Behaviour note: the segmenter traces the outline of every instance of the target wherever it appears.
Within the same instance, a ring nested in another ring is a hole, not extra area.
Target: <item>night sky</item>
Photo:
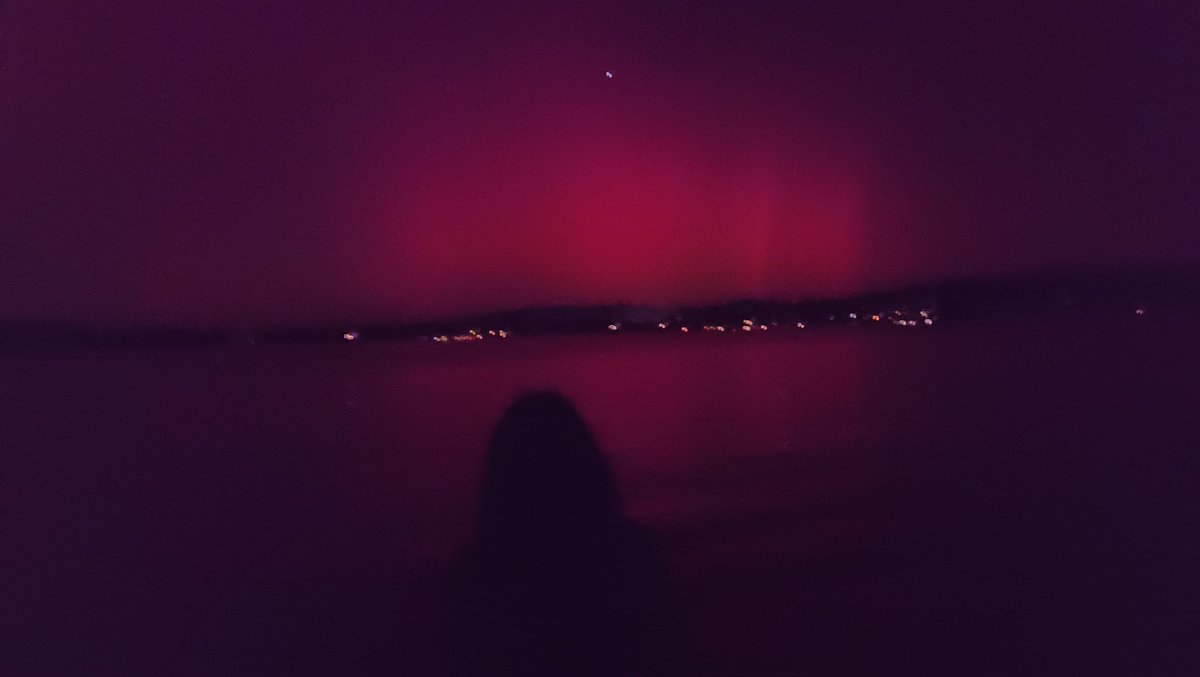
[[[1006,273],[1058,266],[1196,262],[1200,254],[1200,4],[1012,7],[1009,3],[652,3],[289,2],[268,8],[257,3],[175,2],[57,4],[11,0],[0,7],[0,316],[124,324],[256,324],[369,318],[408,319],[554,302],[700,302],[747,296],[790,298],[861,291],[952,275]]]

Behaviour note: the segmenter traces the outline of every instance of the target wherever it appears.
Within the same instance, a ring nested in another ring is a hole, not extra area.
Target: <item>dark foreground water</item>
[[[1084,322],[798,335],[518,339],[490,345],[373,344],[120,353],[25,353],[0,357],[0,643],[0,674],[13,675],[435,674],[447,670],[453,645],[446,621],[451,562],[471,537],[475,493],[489,430],[511,397],[525,388],[555,387],[577,402],[618,471],[627,513],[647,527],[666,566],[686,632],[688,672],[804,674],[1197,674],[1200,666],[1200,329],[1183,321],[1133,317]]]

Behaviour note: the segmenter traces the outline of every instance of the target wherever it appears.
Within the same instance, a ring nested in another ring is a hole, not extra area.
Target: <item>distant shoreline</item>
[[[255,329],[144,327],[105,330],[82,324],[10,320],[0,322],[0,349],[78,347],[129,348],[329,342],[424,341],[451,343],[498,340],[530,335],[565,335],[619,333],[754,333],[778,329],[811,330],[840,326],[923,327],[997,317],[1022,317],[1104,312],[1142,316],[1169,310],[1184,312],[1200,311],[1200,268],[1129,271],[1056,272],[1033,275],[953,280],[846,298],[796,301],[745,299],[714,304],[667,307],[633,304],[570,305],[542,306],[470,315],[448,320],[416,322],[371,322],[289,326],[267,326]]]

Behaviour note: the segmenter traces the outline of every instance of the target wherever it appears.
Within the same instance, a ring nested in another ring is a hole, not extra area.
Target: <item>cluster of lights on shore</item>
[[[932,311],[921,309],[914,317],[907,314],[902,310],[895,310],[888,313],[875,313],[868,315],[850,312],[845,317],[853,322],[887,323],[902,327],[933,326],[936,322],[936,315]],[[512,332],[504,329],[471,329],[464,334],[446,335],[437,335],[426,338],[436,343],[469,343],[491,338],[506,339],[512,336]],[[757,322],[753,319],[743,319],[740,326],[719,324],[706,324],[696,327],[702,332],[735,333],[739,330],[744,333],[761,332],[782,328],[778,322],[764,323]],[[345,342],[355,342],[361,337],[358,331],[347,331],[341,335]],[[607,325],[608,332],[620,332],[624,326],[618,322]],[[673,326],[666,322],[659,322],[656,327],[661,331],[675,330]],[[679,325],[678,332],[686,334],[692,331],[691,326]],[[808,324],[802,321],[795,324],[796,329],[803,330],[808,328]],[[1145,308],[1139,307],[1135,309],[1136,316],[1144,316],[1146,312]],[[837,315],[832,315],[828,318],[831,322],[837,320]]]
[[[511,332],[503,329],[493,329],[485,331],[475,329],[471,329],[466,334],[448,335],[439,335],[431,337],[431,340],[437,343],[443,343],[454,342],[459,343],[479,341],[489,338],[507,339],[511,336]]]
[[[448,334],[436,335],[426,338],[436,343],[466,343],[480,341],[491,338],[506,339],[512,336],[512,332],[504,329],[470,329],[464,334]],[[781,326],[777,321],[769,324],[757,322],[752,319],[744,319],[740,326],[728,326],[721,324],[706,324],[699,327],[700,331],[723,333],[741,331],[745,333],[758,332],[765,332],[771,329],[777,329]],[[869,315],[870,321],[878,323],[886,319],[896,326],[918,326],[917,319],[905,319],[903,311],[896,310],[890,316],[877,314]],[[928,310],[922,310],[918,312],[924,325],[934,325],[934,317]],[[347,331],[341,335],[345,342],[355,342],[361,337],[358,331]],[[620,332],[624,326],[618,322],[607,325],[608,332]],[[673,330],[672,324],[665,322],[659,322],[656,327],[661,331]],[[682,325],[677,327],[680,333],[687,334],[693,330],[688,326]],[[802,330],[809,327],[805,322],[797,322],[794,328]],[[857,313],[849,313],[847,317],[854,322],[860,317]],[[835,321],[838,316],[829,316],[830,321]],[[863,316],[864,321],[868,316]]]
[[[852,321],[868,321],[876,323],[888,322],[897,326],[933,326],[937,318],[933,312],[926,310],[919,310],[919,319],[908,317],[903,310],[896,310],[891,313],[864,315],[852,312],[845,316]],[[745,333],[764,332],[783,327],[779,322],[763,323],[750,319],[743,319],[740,325],[705,324],[698,327],[701,331],[722,333],[740,331]],[[621,322],[607,325],[609,332],[619,332],[623,328]],[[669,330],[673,327],[667,322],[659,322],[657,326],[659,330]],[[807,329],[809,325],[802,321],[795,323],[795,329]],[[688,326],[678,326],[680,333],[689,333],[692,329]],[[837,320],[837,315],[831,315],[828,319],[832,322]]]
[[[436,343],[448,343],[453,342],[458,343],[479,341],[489,338],[506,339],[511,336],[513,332],[503,329],[494,329],[488,330],[470,329],[466,334],[446,335],[436,335],[425,338]],[[361,335],[358,331],[347,331],[342,334],[342,339],[348,343],[352,343],[360,339]]]
[[[895,310],[891,312],[863,314],[855,312],[847,313],[845,317],[854,323],[865,322],[881,324],[888,323],[897,326],[933,326],[937,321],[936,313],[928,310],[919,310],[915,316],[902,310]],[[687,325],[678,325],[679,334],[688,334],[693,330],[735,334],[740,330],[746,334],[782,328],[778,322],[762,323],[750,318],[745,318],[740,325],[710,324],[697,325],[694,329]],[[437,343],[471,343],[489,338],[509,338],[513,333],[507,329],[470,329],[464,334],[442,334],[435,336],[427,336],[426,339]],[[361,336],[358,331],[345,331],[341,340],[351,343],[358,341]],[[674,331],[675,327],[665,321],[658,323],[659,331]],[[623,323],[616,322],[608,325],[608,331],[617,332],[623,329]],[[1139,317],[1146,315],[1146,307],[1137,307],[1133,312]],[[808,329],[809,325],[803,322],[796,322],[796,329]],[[836,313],[829,317],[829,322],[836,322]]]

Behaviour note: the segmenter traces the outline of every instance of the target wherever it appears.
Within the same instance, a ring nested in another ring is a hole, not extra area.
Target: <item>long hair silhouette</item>
[[[580,414],[564,397],[553,393],[540,392],[520,397],[510,406],[496,427],[491,438],[484,474],[480,522],[481,536],[485,538],[546,537],[571,538],[609,527],[620,519],[618,493],[612,472]]]
[[[667,673],[677,637],[661,567],[641,530],[621,515],[617,482],[588,427],[572,403],[556,393],[538,392],[520,396],[503,415],[491,436],[483,479],[477,541],[464,558],[455,615],[457,668],[464,674],[585,675]]]

